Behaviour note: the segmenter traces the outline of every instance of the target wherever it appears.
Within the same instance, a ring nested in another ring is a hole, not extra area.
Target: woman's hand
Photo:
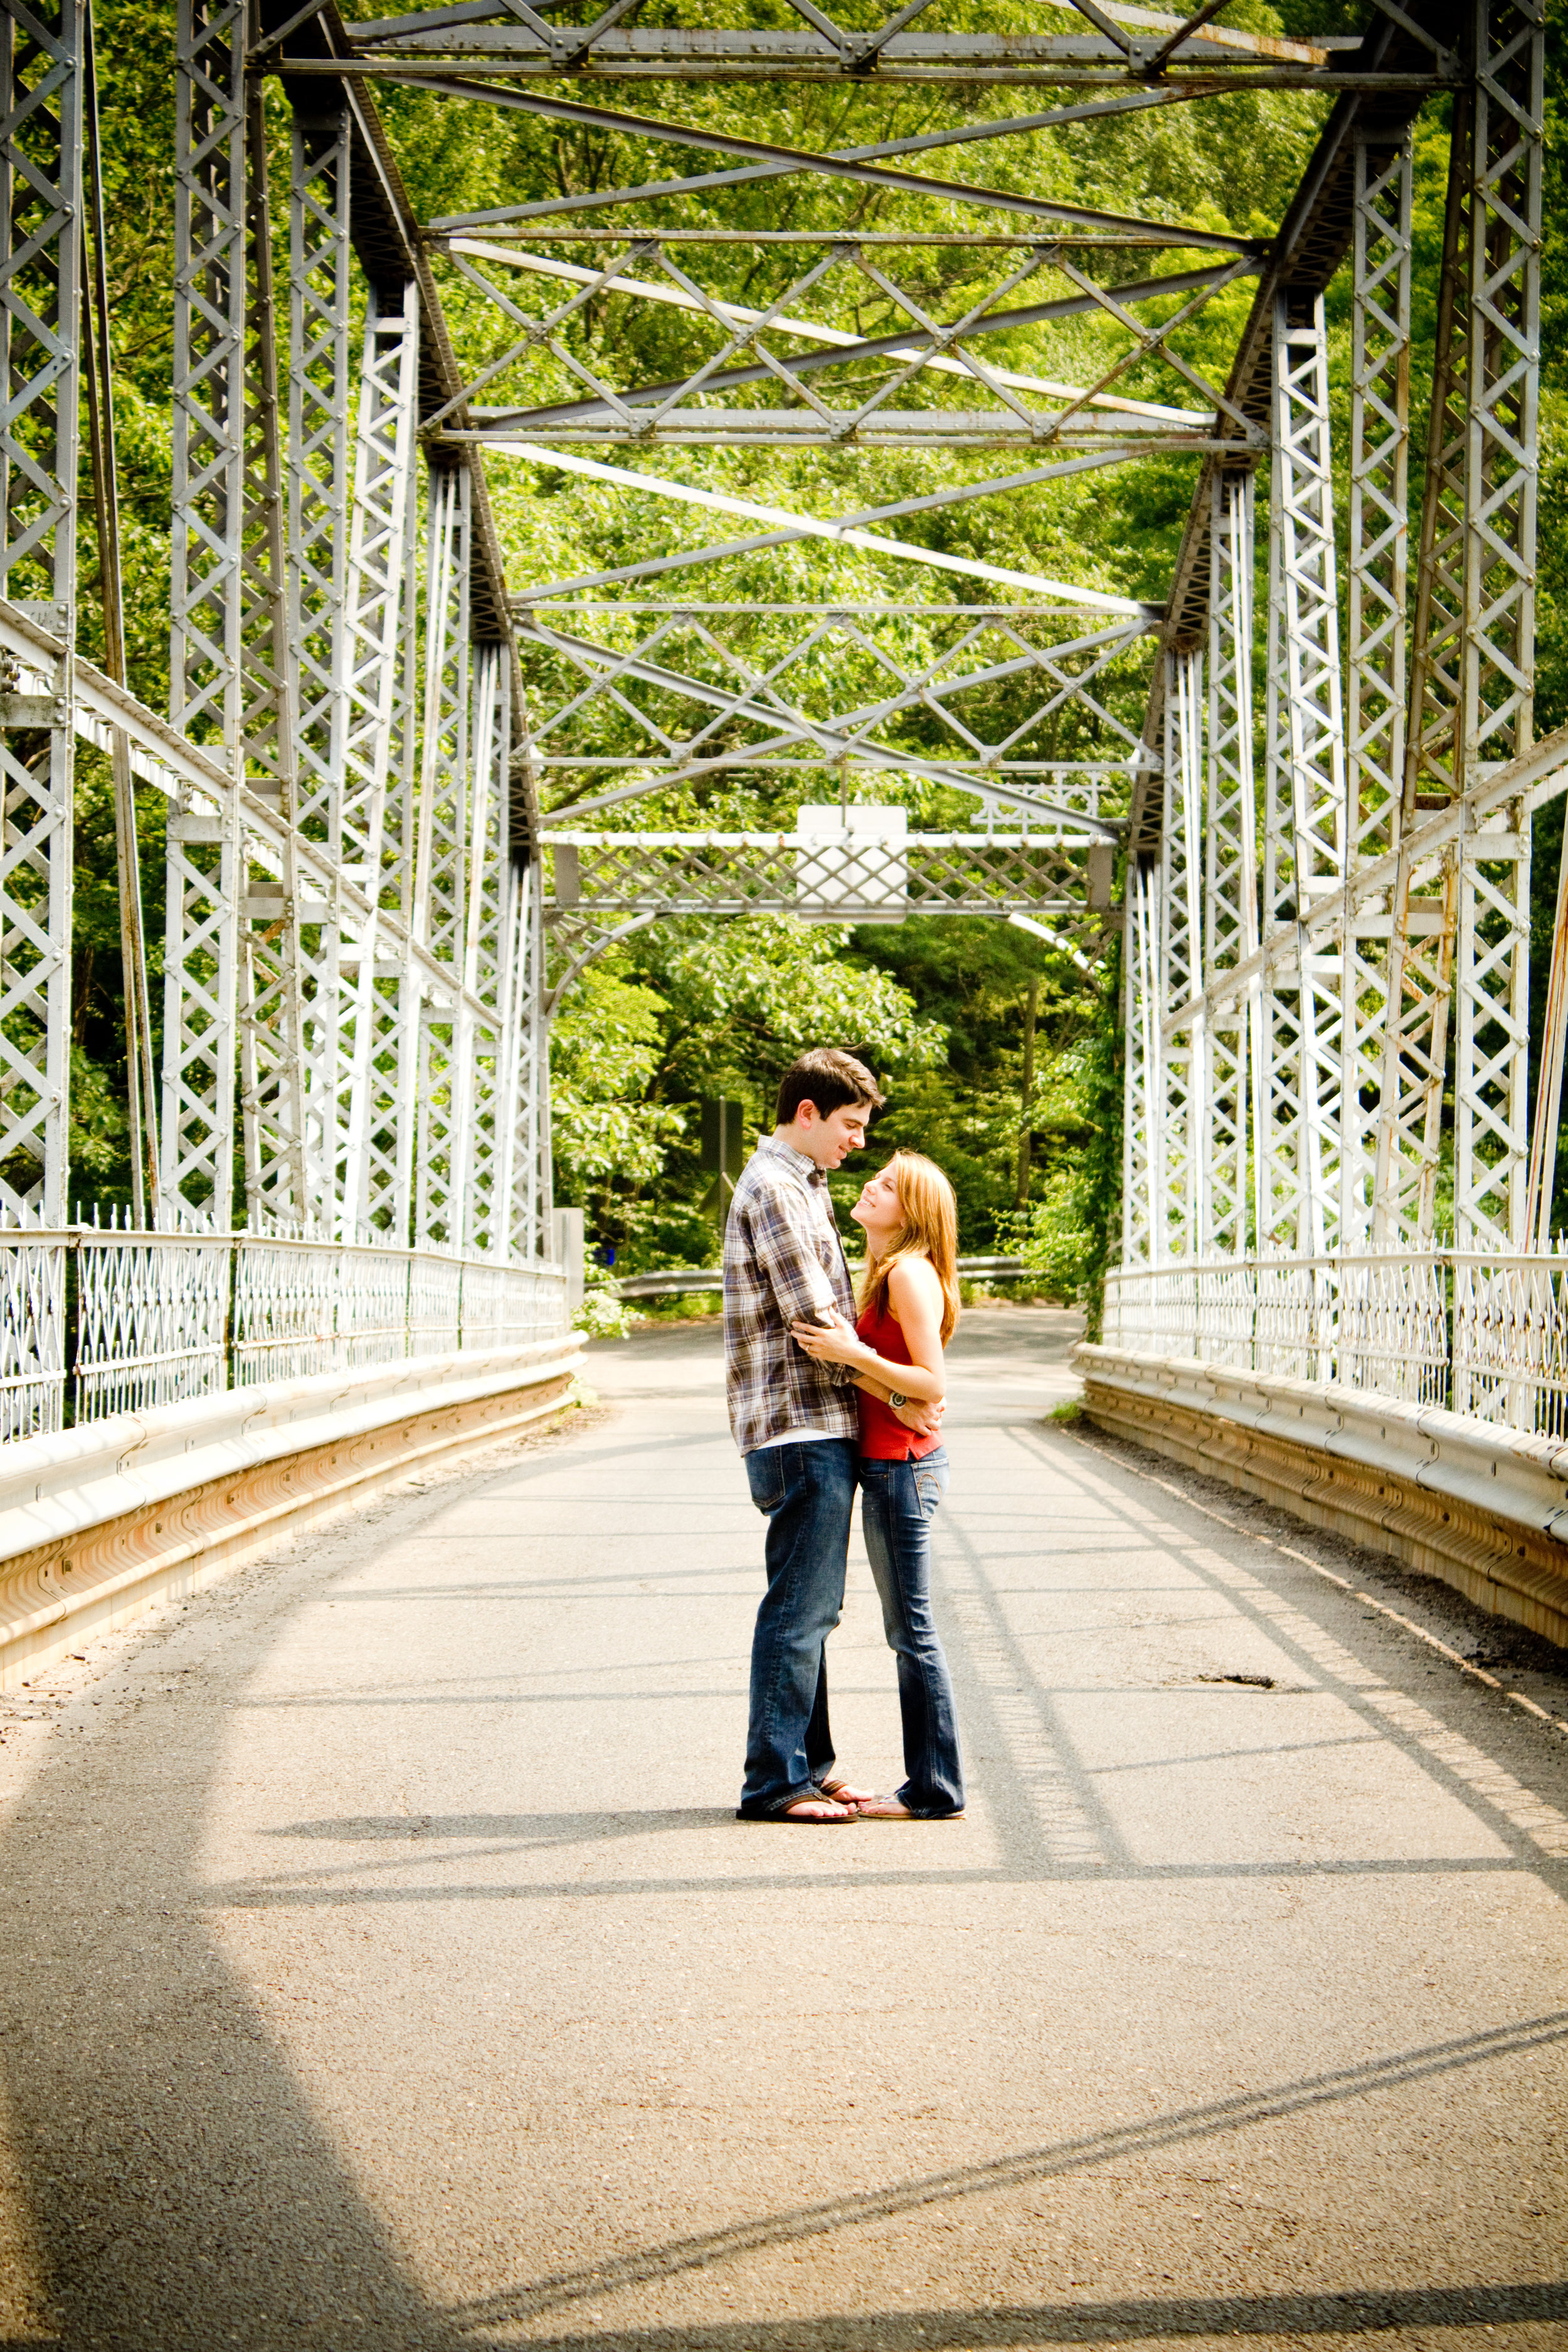
[[[831,1319],[828,1328],[818,1324],[797,1321],[792,1324],[792,1335],[805,1353],[817,1361],[834,1361],[855,1364],[874,1359],[872,1353],[858,1337],[852,1326],[836,1310],[829,1307],[821,1311]]]

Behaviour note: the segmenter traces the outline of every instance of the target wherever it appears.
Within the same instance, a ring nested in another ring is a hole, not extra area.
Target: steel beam
[[[383,917],[389,911],[406,919],[412,902],[417,704],[409,671],[416,647],[417,493],[415,469],[419,331],[417,290],[410,280],[387,312],[374,289],[368,297],[359,381],[353,514],[346,598],[345,724],[340,834],[346,869],[362,876],[369,918],[340,928],[339,967],[353,998],[344,1007],[349,1031],[345,1162],[339,1217],[345,1240],[363,1227],[405,1241],[411,1230],[418,977],[405,947],[399,951]]]
[[[174,343],[171,719],[183,736],[211,746],[224,770],[237,778],[242,764],[242,520],[245,500],[245,373],[247,161],[243,0],[180,0],[176,58],[175,289]],[[233,1210],[240,844],[232,791],[219,819],[182,794],[167,823],[163,1051],[159,1223],[173,1226],[193,1213],[226,1227]]]
[[[1356,855],[1376,856],[1395,839],[1405,767],[1409,445],[1412,144],[1408,131],[1391,146],[1358,130],[1353,146],[1352,331],[1350,483],[1350,545],[1347,667],[1350,785]]]

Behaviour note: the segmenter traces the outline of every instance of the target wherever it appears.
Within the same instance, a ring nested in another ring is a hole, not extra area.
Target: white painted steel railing
[[[721,1267],[703,1269],[677,1269],[628,1276],[620,1279],[616,1287],[622,1301],[720,1292],[724,1283]],[[1021,1279],[1037,1270],[1016,1256],[960,1256],[956,1267],[963,1277],[979,1279]]]
[[[497,1349],[550,1337],[566,1328],[567,1276],[562,1268],[276,1235],[138,1233],[79,1226],[56,1230],[0,1228],[0,1441],[24,1439],[61,1431],[68,1404],[76,1423],[218,1394],[226,1390],[476,1349]]]
[[[1107,1276],[1103,1334],[1107,1346],[1345,1387],[1447,1410],[1529,1434],[1568,1437],[1568,1254],[1503,1255],[1439,1251],[1301,1259],[1230,1260],[1117,1271]]]

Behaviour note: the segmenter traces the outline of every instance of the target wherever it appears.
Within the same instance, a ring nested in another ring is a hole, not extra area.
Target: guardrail
[[[1568,1437],[1568,1254],[1515,1255],[1441,1250],[1311,1258],[1214,1261],[1119,1271],[1107,1276],[1102,1339],[1108,1347],[1314,1382],[1447,1409],[1493,1427],[1558,1439]]]
[[[66,1423],[201,1398],[279,1379],[289,1380],[468,1349],[529,1343],[565,1329],[568,1276],[554,1265],[515,1266],[487,1258],[258,1234],[147,1233],[78,1225],[56,1230],[0,1228],[0,1439],[13,1443],[61,1431]]]
[[[678,1269],[625,1276],[616,1286],[623,1301],[722,1291],[722,1268],[702,1269]],[[1022,1258],[1004,1256],[969,1256],[957,1259],[959,1275],[965,1278],[1021,1279],[1037,1271]]]

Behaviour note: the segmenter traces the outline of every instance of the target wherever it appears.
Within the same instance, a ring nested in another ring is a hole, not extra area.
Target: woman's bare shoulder
[[[889,1269],[888,1288],[889,1299],[896,1312],[900,1304],[913,1306],[941,1299],[941,1282],[929,1258],[923,1255],[901,1257]]]

